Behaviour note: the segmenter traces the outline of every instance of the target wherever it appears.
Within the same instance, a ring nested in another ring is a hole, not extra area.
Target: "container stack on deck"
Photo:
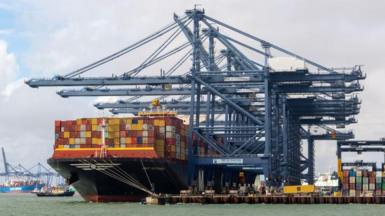
[[[183,124],[182,120],[174,117],[161,117],[157,118],[141,117],[134,117],[130,118],[107,118],[104,120],[101,118],[84,118],[75,120],[59,121],[55,121],[55,149],[72,149],[101,148],[103,144],[108,149],[120,149],[140,147],[153,147],[160,157],[164,157],[169,159],[186,160],[187,149],[186,146],[186,134],[187,126]],[[104,143],[102,134],[104,130]],[[105,125],[103,130],[103,120]]]

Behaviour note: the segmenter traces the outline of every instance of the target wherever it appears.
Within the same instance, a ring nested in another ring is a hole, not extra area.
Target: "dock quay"
[[[179,203],[188,204],[192,203],[203,204],[385,204],[385,196],[360,197],[346,196],[341,196],[337,197],[333,196],[289,196],[283,195],[261,196],[247,196],[231,195],[219,194],[217,195],[212,195],[208,196],[202,195],[193,195],[189,196],[181,195],[173,195],[157,197],[155,198],[151,197],[147,197],[145,203],[146,204],[164,205],[165,204],[181,204]]]

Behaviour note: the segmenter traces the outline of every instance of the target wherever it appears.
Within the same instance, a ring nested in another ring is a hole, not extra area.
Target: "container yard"
[[[122,98],[116,102],[95,103],[97,109],[110,111],[111,115],[81,117],[71,120],[58,120],[54,122],[53,155],[47,162],[76,189],[85,200],[94,202],[141,201],[149,204],[182,203],[269,203],[304,204],[385,203],[385,160],[380,168],[372,161],[344,161],[341,153],[385,152],[385,140],[355,140],[354,132],[344,129],[348,125],[356,123],[361,103],[358,93],[364,90],[360,83],[366,76],[359,65],[348,67],[328,67],[223,22],[206,14],[203,9],[194,8],[181,15],[174,14],[171,23],[127,47],[106,57],[66,74],[48,78],[31,79],[25,82],[32,88],[53,87],[66,87],[56,93],[62,97],[105,97],[118,96]],[[315,141],[336,141],[337,150],[338,186],[326,192],[315,186]],[[157,48],[128,72],[111,76],[90,76],[91,71],[124,55],[135,55],[136,48],[145,47],[151,42],[158,44]],[[167,70],[156,65],[165,60],[172,61]]]

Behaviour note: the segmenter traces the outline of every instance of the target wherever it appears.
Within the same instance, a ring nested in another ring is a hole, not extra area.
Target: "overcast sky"
[[[120,1],[38,0],[34,1],[22,0],[1,0],[0,5],[0,146],[5,147],[9,161],[16,164],[20,162],[29,167],[38,162],[43,162],[51,155],[54,135],[53,126],[54,119],[73,119],[79,117],[90,117],[106,114],[93,108],[96,98],[76,98],[64,99],[56,95],[57,88],[32,89],[23,84],[24,80],[34,77],[49,77],[56,74],[64,74],[124,47],[172,21],[173,12],[182,15],[185,9],[191,9],[195,3],[201,4],[209,15],[304,56],[324,65],[333,67],[361,65],[368,77],[363,83],[365,90],[360,96],[362,103],[361,112],[358,117],[359,123],[349,127],[354,130],[358,139],[378,139],[385,136],[385,62],[384,58],[385,46],[385,5],[380,1],[337,1],[253,1],[182,1],[178,0],[158,1]],[[336,166],[334,142],[318,142],[316,146],[316,172],[325,171]],[[126,61],[117,66],[112,66],[110,70],[125,70]],[[375,157],[382,158],[382,154]]]

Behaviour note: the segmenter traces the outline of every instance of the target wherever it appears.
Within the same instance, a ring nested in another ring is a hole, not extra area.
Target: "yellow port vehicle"
[[[294,185],[292,186],[284,186],[283,190],[284,194],[305,194],[314,193],[315,191],[315,186],[313,185]]]

